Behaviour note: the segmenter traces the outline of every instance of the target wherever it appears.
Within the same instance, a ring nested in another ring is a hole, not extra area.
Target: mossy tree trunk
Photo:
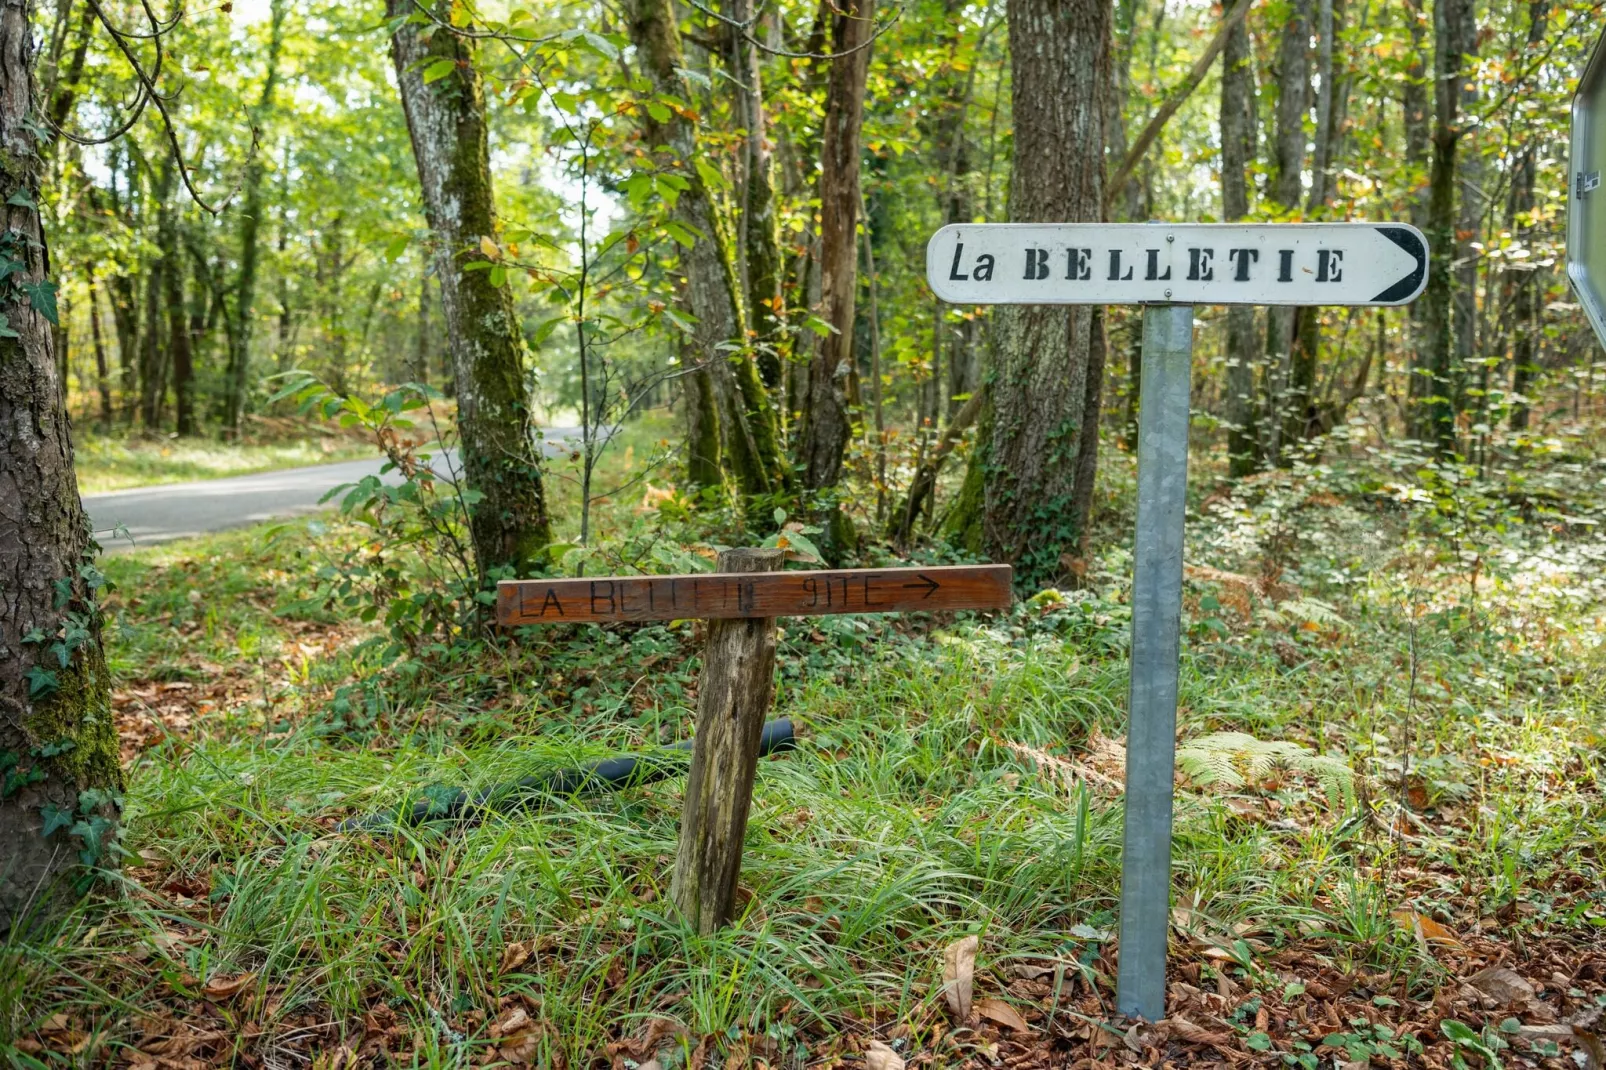
[[[731,68],[736,75],[740,120],[746,132],[743,154],[746,162],[741,241],[745,266],[750,326],[757,349],[757,363],[764,385],[772,394],[782,386],[779,329],[783,318],[782,259],[776,203],[773,156],[768,138],[760,54],[753,40],[761,29],[754,24],[748,33],[731,31]],[[745,25],[754,23],[754,0],[729,0],[730,18]]]
[[[677,105],[662,122],[648,113],[641,116],[643,144],[654,150],[654,163],[661,169],[679,174],[690,184],[673,206],[677,221],[696,236],[691,246],[680,253],[685,283],[685,302],[697,322],[692,344],[694,360],[708,369],[718,404],[724,464],[744,496],[768,495],[785,488],[790,480],[780,450],[776,416],[752,354],[730,237],[697,165],[697,127],[693,112]],[[682,73],[686,66],[671,0],[632,0],[629,33],[637,49],[641,69],[657,95],[683,102],[693,97]],[[702,384],[690,384],[692,402],[702,397]],[[707,426],[706,413],[700,421],[692,421],[694,433]]]
[[[463,469],[467,484],[477,497],[470,507],[471,542],[482,578],[508,571],[523,577],[541,569],[551,532],[531,421],[524,370],[525,345],[508,285],[493,286],[489,270],[464,270],[468,262],[485,259],[479,242],[496,234],[484,97],[474,41],[438,25],[399,24],[390,43],[423,196],[425,213],[435,240],[435,264],[456,392]],[[451,74],[426,86],[421,69],[443,58],[455,64]],[[390,18],[400,19],[416,11],[411,0],[387,0]],[[450,4],[443,0],[435,5],[441,23],[448,22]]]
[[[33,308],[21,284],[44,280],[47,255],[39,212],[23,203],[38,203],[40,162],[32,71],[33,49],[27,0],[5,0],[0,6],[0,202],[5,204],[0,254],[24,266],[0,287],[0,310],[15,337],[0,338],[0,930],[7,929],[62,890],[67,874],[82,863],[106,864],[120,798],[121,780],[117,741],[109,707],[108,675],[101,646],[92,545],[75,478],[68,423],[49,322]]]
[[[1022,584],[1038,583],[1060,571],[1062,554],[1078,552],[1090,507],[1104,349],[1102,319],[1091,306],[1001,306],[996,313],[996,354],[972,466],[946,529],[958,544],[982,550],[994,560],[1015,562]],[[1016,160],[1010,195],[1010,219],[1017,222],[1094,222],[1103,218],[1105,125],[1111,81],[1111,7],[1107,0],[1010,0],[1008,8]]]

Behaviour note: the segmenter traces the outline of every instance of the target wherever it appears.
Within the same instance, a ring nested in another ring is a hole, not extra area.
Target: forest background
[[[0,18],[0,138],[19,161],[0,183],[16,239],[0,240],[0,344],[30,375],[0,379],[7,484],[35,507],[7,519],[33,592],[5,606],[0,854],[106,878],[42,939],[5,943],[0,1040],[16,1060],[117,1052],[131,1060],[613,1061],[967,1061],[1177,1057],[1281,1061],[1555,1062],[1606,1003],[1599,872],[1604,490],[1600,350],[1564,280],[1568,102],[1602,19],[1599,0],[1237,0],[1224,7],[1146,0],[552,4],[236,2],[166,14],[140,1],[54,0]],[[1434,249],[1426,295],[1409,309],[1197,309],[1173,1020],[1157,1032],[1111,1032],[1108,1017],[1140,321],[1136,308],[946,308],[924,286],[924,242],[946,222],[1409,220]],[[989,559],[1016,565],[1021,604],[991,619],[825,622],[784,636],[777,701],[809,729],[802,754],[764,767],[743,924],[706,942],[680,935],[659,907],[677,807],[673,788],[388,843],[338,835],[344,816],[436,798],[440,779],[506,784],[529,769],[686,737],[699,638],[691,623],[497,636],[487,625],[488,583],[517,574],[705,571],[719,545],[787,546],[798,565]],[[118,465],[171,479],[177,457],[380,453],[392,472],[346,489],[331,517],[98,558],[87,537],[59,411],[69,415],[80,483]],[[0,896],[7,918],[35,907],[34,886],[7,879]],[[41,440],[65,460],[24,476]]]

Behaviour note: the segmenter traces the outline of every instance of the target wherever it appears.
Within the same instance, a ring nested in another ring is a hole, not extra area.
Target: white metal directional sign
[[[1426,283],[1428,246],[1421,232],[1408,224],[1321,223],[1317,224],[955,224],[940,229],[927,244],[927,278],[934,293],[947,302],[966,304],[1114,304],[1161,303],[1329,306],[1406,304],[1419,296]]]
[[[1127,760],[1116,1010],[1152,1020],[1165,1018],[1166,965],[1172,885],[1170,864],[1176,712],[1178,694],[1193,304],[1309,305],[1404,305],[1419,296],[1426,284],[1429,247],[1420,232],[1407,224],[1344,224],[962,224],[943,227],[927,244],[927,279],[939,299],[960,304],[1145,304],[1140,392]],[[1594,247],[1606,266],[1606,244]]]
[[[1606,169],[1606,34],[1596,44],[1582,76],[1573,103],[1570,145],[1568,243],[1568,275],[1598,339],[1606,347],[1606,187],[1601,182]]]

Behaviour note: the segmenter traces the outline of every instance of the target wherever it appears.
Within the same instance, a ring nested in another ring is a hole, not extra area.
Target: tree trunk
[[[524,343],[508,285],[492,286],[490,270],[464,271],[465,263],[485,259],[478,243],[496,232],[484,99],[474,40],[434,27],[426,38],[416,23],[401,23],[391,39],[391,50],[422,190],[425,213],[435,240],[435,266],[456,388],[463,469],[468,486],[481,497],[470,506],[470,528],[477,566],[484,581],[501,572],[526,577],[541,568],[551,534],[530,416],[524,368]],[[442,58],[457,64],[450,76],[425,86],[421,68]],[[397,19],[415,10],[409,0],[387,0],[390,18]],[[448,18],[450,4],[442,0],[435,5],[442,22]]]
[[[92,267],[86,265],[85,272],[92,342],[96,361],[96,385],[99,398],[99,421],[102,430],[109,430],[114,420],[114,415],[107,358],[103,339],[99,308],[99,301]]]
[[[1540,288],[1537,281],[1538,270],[1533,267],[1531,256],[1516,268],[1507,262],[1507,276],[1511,281],[1512,295],[1510,301],[1514,323],[1514,336],[1512,349],[1510,427],[1517,432],[1529,427],[1530,405],[1526,395],[1536,371],[1539,349],[1542,340]],[[1531,250],[1536,234],[1533,216],[1535,205],[1534,191],[1537,167],[1537,147],[1529,143],[1522,151],[1513,173],[1508,217],[1510,226],[1525,248]],[[1531,53],[1542,42],[1550,0],[1530,0],[1528,46]]]
[[[1062,552],[1079,549],[1090,504],[1102,360],[1102,334],[1092,307],[1000,306],[995,363],[966,487],[948,523],[960,544],[981,545],[992,559],[1016,562],[1022,582],[1030,586],[1059,572]],[[1104,134],[1110,78],[1111,11],[1107,0],[1009,0],[1008,16],[1013,65],[1015,163],[1010,202],[1011,219],[1020,222],[1085,222],[1101,220],[1104,200]]]
[[[1307,196],[1307,217],[1323,219],[1336,189],[1336,176],[1341,153],[1344,117],[1347,110],[1348,78],[1339,72],[1343,59],[1334,52],[1343,24],[1343,0],[1318,0],[1318,72],[1321,88],[1317,98],[1317,127],[1314,140],[1313,182]],[[1292,357],[1291,407],[1284,425],[1284,442],[1312,439],[1326,428],[1315,392],[1316,376],[1320,352],[1322,310],[1316,306],[1296,309],[1296,329]]]
[[[821,147],[820,210],[821,314],[833,331],[822,339],[810,364],[801,448],[805,487],[814,491],[834,486],[839,480],[851,425],[847,385],[854,372],[853,344],[858,262],[856,228],[860,197],[860,144],[874,13],[874,0],[857,0],[856,6],[844,6],[832,14],[831,52],[836,53],[829,70]]]
[[[0,762],[6,787],[0,794],[0,931],[9,929],[34,909],[57,897],[65,875],[80,862],[102,866],[116,863],[106,848],[117,817],[122,781],[95,595],[100,582],[93,566],[94,549],[76,485],[68,420],[56,367],[50,324],[31,308],[19,286],[6,285],[0,303],[15,338],[0,339],[0,574],[7,578],[0,586]],[[39,212],[18,203],[38,203],[40,163],[31,68],[33,49],[27,0],[8,0],[0,6],[0,144],[4,149],[0,194],[10,255],[25,262],[24,281],[43,279],[47,253]]]
[[[747,341],[739,284],[727,234],[697,166],[697,123],[685,113],[672,110],[664,122],[642,115],[642,140],[647,146],[668,148],[658,155],[658,166],[681,174],[688,183],[673,207],[677,221],[696,236],[692,246],[681,253],[686,303],[696,321],[694,364],[707,368],[719,404],[722,453],[740,490],[747,496],[766,495],[787,485],[787,472],[781,456],[774,412]],[[655,93],[689,101],[691,95],[682,72],[685,67],[674,10],[670,0],[632,0],[629,35],[636,46],[643,74],[651,80]],[[743,347],[733,354],[725,348],[734,343]]]
[[[1426,393],[1418,396],[1413,411],[1414,437],[1432,441],[1437,452],[1447,454],[1455,449],[1456,392],[1455,341],[1451,326],[1454,295],[1452,259],[1447,251],[1455,249],[1457,150],[1462,131],[1459,127],[1463,59],[1470,49],[1474,34],[1472,0],[1441,0],[1435,6],[1435,112],[1429,185],[1428,238],[1430,247],[1441,251],[1430,259],[1422,320],[1423,342],[1426,353]]]
[[[143,328],[140,335],[140,419],[145,430],[150,433],[160,432],[167,385],[167,362],[171,354],[165,343],[167,320],[163,310],[166,300],[166,275],[175,266],[167,250],[161,248],[159,240],[156,256],[148,261],[144,289]],[[170,198],[174,179],[172,161],[167,159],[158,171],[150,190],[150,200],[156,208],[159,234],[161,214]]]
[[[193,364],[192,341],[184,294],[184,258],[175,218],[175,208],[169,195],[157,203],[158,221],[157,244],[162,260],[161,282],[162,302],[166,306],[168,359],[171,363],[176,432],[182,437],[196,434],[193,399]],[[153,322],[151,332],[153,339],[161,336]]]
[[[1296,212],[1303,198],[1302,172],[1305,164],[1306,133],[1304,129],[1311,87],[1309,53],[1312,0],[1290,0],[1278,52],[1276,122],[1269,194],[1281,212]],[[1279,464],[1286,463],[1286,448],[1297,438],[1302,427],[1314,375],[1314,353],[1296,352],[1297,323],[1302,310],[1273,306],[1267,312],[1268,402],[1269,453]]]
[[[233,310],[234,328],[231,332],[225,375],[224,432],[229,437],[237,437],[240,432],[248,386],[249,359],[254,320],[254,304],[259,258],[260,218],[264,210],[262,189],[265,171],[260,155],[254,155],[245,168],[239,229],[240,263],[234,291]],[[272,0],[270,7],[270,33],[264,80],[260,95],[250,114],[251,126],[260,127],[272,110],[278,77],[288,0]]]
[[[1224,218],[1229,222],[1243,219],[1249,212],[1247,171],[1258,142],[1250,37],[1246,21],[1240,21],[1231,28],[1224,52],[1220,112],[1222,154],[1221,177]],[[1263,460],[1259,433],[1255,383],[1258,343],[1255,309],[1234,305],[1227,310],[1226,372],[1229,472],[1234,479],[1256,472]]]
[[[766,389],[773,392],[781,387],[782,377],[778,332],[783,314],[782,278],[784,269],[776,210],[773,158],[768,139],[759,48],[749,39],[759,32],[755,24],[746,33],[731,32],[731,68],[736,76],[740,121],[746,130],[743,208],[742,243],[747,282],[747,303],[758,368]],[[730,0],[730,17],[745,24],[754,17],[753,0]]]

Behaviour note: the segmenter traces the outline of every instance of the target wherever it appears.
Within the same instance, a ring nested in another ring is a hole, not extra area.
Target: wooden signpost
[[[1144,304],[1131,642],[1117,1011],[1155,1021],[1165,1017],[1165,971],[1170,912],[1175,725],[1178,685],[1193,304],[1307,305],[1400,305],[1414,300],[1426,286],[1429,247],[1419,230],[1405,224],[957,224],[940,229],[927,246],[927,281],[940,300],[970,304]]]
[[[772,699],[777,617],[1005,608],[1011,601],[1012,569],[1006,565],[781,572],[785,552],[779,549],[733,549],[720,552],[715,573],[678,576],[644,576],[502,581],[498,591],[498,623],[503,626],[592,622],[627,622],[698,618],[710,620],[698,690],[698,713],[671,889],[673,901],[686,921],[706,935],[729,921],[734,913],[742,850],[764,723]]]

